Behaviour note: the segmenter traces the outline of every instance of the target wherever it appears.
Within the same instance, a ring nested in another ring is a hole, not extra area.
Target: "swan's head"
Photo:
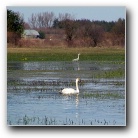
[[[81,53],[77,54],[80,55],[80,54]]]
[[[77,78],[76,81],[79,82],[82,80],[79,78]]]

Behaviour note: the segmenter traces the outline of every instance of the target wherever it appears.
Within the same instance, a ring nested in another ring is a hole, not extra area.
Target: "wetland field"
[[[95,48],[78,48],[62,49],[58,49],[54,50],[48,49],[41,50],[36,48],[31,50],[26,48],[27,49],[17,48],[8,48],[7,52],[7,124],[10,126],[22,126],[26,125],[31,126],[126,126],[126,91],[125,56],[125,52],[123,48],[116,49],[114,48],[101,49]],[[81,80],[79,83],[79,87],[80,93],[76,95],[63,95],[59,93],[62,89],[66,87],[70,87],[75,89],[75,79],[79,77]],[[81,53],[79,62],[72,62],[72,58],[77,58],[77,53]]]

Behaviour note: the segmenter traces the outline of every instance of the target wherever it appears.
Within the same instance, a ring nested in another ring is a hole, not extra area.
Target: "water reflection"
[[[77,94],[76,97],[76,107],[78,107],[79,101],[78,95],[80,94]]]
[[[78,71],[83,70],[97,70],[101,69],[97,65],[90,61],[89,63],[89,61],[85,62],[81,61],[83,62],[78,61],[80,62],[70,62],[72,61],[64,62],[56,62],[52,61],[54,62],[11,62],[7,64],[7,69],[10,70],[74,70]]]
[[[64,107],[65,113],[69,115],[70,116],[75,116],[76,119],[78,119],[79,115],[79,111],[78,113],[79,109],[79,105],[78,107],[79,103],[79,95],[77,94],[75,95],[61,95],[63,96],[62,99],[62,106]]]
[[[75,112],[76,116],[75,116],[77,120],[79,116],[78,110],[79,98],[77,93],[76,98],[76,114]]]
[[[70,108],[70,105],[75,105],[76,109],[78,107],[79,101],[79,94],[69,95],[64,95],[63,93],[62,97],[63,95],[62,100],[63,105],[65,105],[65,109],[69,108],[67,107],[69,106]]]
[[[78,61],[77,63],[77,68],[78,72],[80,70],[80,66]]]
[[[22,70],[24,68],[22,63],[20,62],[9,62],[11,63],[7,63],[7,69],[10,70]]]

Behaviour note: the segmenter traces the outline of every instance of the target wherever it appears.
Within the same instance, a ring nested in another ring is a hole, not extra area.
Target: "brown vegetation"
[[[78,47],[84,47],[115,46],[125,46],[125,20],[123,19],[117,19],[119,20],[115,22],[97,21],[91,21],[86,19],[76,20],[69,14],[59,14],[59,17],[56,18],[53,12],[47,13],[49,12],[43,12],[45,13],[31,14],[33,15],[29,18],[28,23],[24,23],[24,28],[27,29],[34,29],[38,31],[41,36],[40,38],[36,38],[34,39],[30,38],[24,39],[26,38],[21,38],[19,34],[17,33],[7,32],[7,41],[9,44],[11,43],[16,45],[16,47],[40,47],[57,46]]]

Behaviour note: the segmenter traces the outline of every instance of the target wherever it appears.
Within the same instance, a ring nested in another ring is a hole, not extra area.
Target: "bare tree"
[[[49,12],[44,12],[46,13],[43,13],[44,22],[45,26],[43,27],[52,27],[53,23],[54,19],[55,21],[55,16],[53,12],[47,13]]]
[[[32,14],[31,18],[28,19],[29,24],[31,28],[43,28],[43,27],[47,28],[52,27],[53,23],[54,19],[55,21],[55,16],[53,12],[42,12],[44,13]]]
[[[96,47],[99,42],[101,42],[103,35],[104,31],[102,27],[98,25],[94,24],[89,24],[85,26],[85,30],[84,35],[85,36],[89,37],[91,40],[91,46],[92,46]]]
[[[38,28],[42,28],[44,26],[43,15],[40,13],[38,13],[37,16],[37,24]]]
[[[37,28],[37,15],[36,14],[32,14],[30,18],[29,17],[28,22],[31,28]]]
[[[63,13],[59,13],[58,20],[59,21],[70,20],[74,20],[74,16],[68,13],[62,14]]]

